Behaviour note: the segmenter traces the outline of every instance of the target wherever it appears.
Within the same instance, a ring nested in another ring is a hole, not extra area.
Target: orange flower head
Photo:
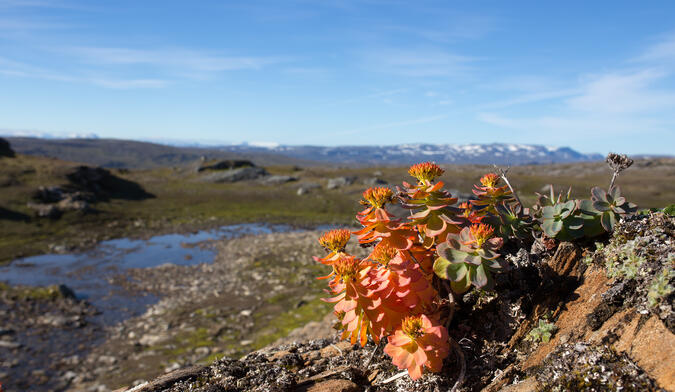
[[[393,196],[393,192],[391,189],[384,187],[371,187],[364,191],[363,194],[364,201],[361,202],[362,204],[369,205],[376,208],[382,208],[386,202],[392,201]]]
[[[345,283],[350,281],[356,277],[360,269],[362,260],[352,256],[344,256],[337,260],[333,265],[335,274],[341,278]]]
[[[331,251],[336,253],[343,252],[350,238],[351,234],[348,229],[334,229],[325,233],[319,238],[319,242],[321,246]]]
[[[491,189],[496,187],[500,180],[500,178],[497,174],[493,173],[489,173],[480,178],[480,182],[483,186],[487,188],[491,188]]]
[[[423,183],[427,183],[441,176],[445,172],[442,168],[434,163],[430,162],[425,162],[417,164],[410,167],[408,173],[419,181]]]
[[[470,227],[470,232],[475,239],[475,242],[478,247],[480,247],[488,240],[493,236],[494,232],[494,228],[487,224],[475,224]]]
[[[423,322],[421,316],[408,316],[404,318],[401,324],[401,329],[406,336],[410,337],[410,339],[414,340],[420,337],[424,334],[423,327]]]
[[[398,251],[394,248],[386,243],[379,243],[374,249],[371,255],[371,258],[382,265],[387,266],[390,261],[398,254]]]
[[[472,210],[471,211],[471,206],[469,203],[465,202],[464,202],[459,205],[459,208],[463,210],[462,213],[463,216],[468,218],[471,214]]]

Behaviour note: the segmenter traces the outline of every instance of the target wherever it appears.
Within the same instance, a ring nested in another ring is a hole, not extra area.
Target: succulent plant
[[[437,258],[434,263],[433,269],[437,276],[451,281],[451,287],[453,291],[459,294],[466,292],[472,285],[478,288],[490,288],[493,283],[491,271],[501,271],[503,261],[499,258],[501,254],[495,253],[503,244],[503,238],[494,236],[494,228],[486,224],[475,224],[470,227],[466,227],[458,234],[450,235],[447,241],[437,246]]]
[[[488,213],[497,214],[496,207],[513,199],[513,195],[508,185],[498,186],[501,180],[500,176],[494,173],[489,173],[480,178],[481,186],[475,185],[473,191],[477,198],[476,200],[471,200],[470,203],[481,213]]]
[[[557,204],[564,203],[570,200],[571,186],[566,193],[560,192],[556,197],[553,185],[549,185],[550,190],[550,194],[546,195],[535,192],[537,196],[537,200],[536,204],[532,206],[532,215],[536,218],[541,218],[542,211],[544,207],[549,206],[554,206]]]
[[[499,221],[500,235],[504,238],[514,237],[520,240],[524,240],[532,237],[533,225],[532,217],[530,216],[528,208],[522,208],[521,204],[512,203],[508,204],[499,204],[496,209],[499,217]]]
[[[431,183],[444,172],[439,166],[429,162],[411,166],[409,173],[419,181],[415,186],[404,182],[402,188],[397,188],[402,207],[415,211],[409,218],[412,224],[418,228],[423,237],[423,243],[425,247],[429,248],[435,244],[444,242],[449,233],[458,233],[463,220],[456,217],[460,210],[453,206],[458,200],[443,188],[443,182]]]
[[[544,206],[541,210],[540,224],[543,231],[546,236],[551,238],[555,238],[559,240],[571,240],[582,237],[584,234],[583,229],[584,221],[582,217],[577,214],[577,202],[574,200],[568,200],[565,202]]]
[[[622,215],[631,215],[637,212],[637,205],[629,202],[621,196],[620,187],[614,187],[608,192],[598,187],[591,188],[591,199],[580,202],[580,209],[588,223],[587,226],[592,227],[594,222],[597,229],[593,232],[589,232],[590,235],[598,231],[598,223],[605,232],[612,232],[617,221]]]

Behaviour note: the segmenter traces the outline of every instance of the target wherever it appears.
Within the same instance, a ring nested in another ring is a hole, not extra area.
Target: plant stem
[[[522,208],[524,208],[524,206],[520,200],[516,192],[510,183],[506,175],[510,167],[509,167],[505,170],[493,163],[493,167],[498,171],[500,176],[508,186],[517,202],[521,207]]]

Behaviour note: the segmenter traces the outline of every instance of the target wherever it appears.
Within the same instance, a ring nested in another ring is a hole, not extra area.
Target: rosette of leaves
[[[583,228],[584,224],[584,220],[577,212],[577,202],[574,200],[569,200],[563,203],[558,203],[551,205],[544,206],[541,211],[540,223],[542,230],[547,237],[554,238],[560,240],[567,241],[582,237],[584,234]]]
[[[497,214],[496,208],[498,205],[507,203],[513,199],[513,194],[507,185],[502,186],[498,186],[501,179],[496,173],[489,173],[480,178],[481,186],[475,185],[472,191],[476,196],[477,200],[471,200],[470,203],[476,207],[480,213],[486,213]]]
[[[451,206],[457,202],[457,198],[453,197],[449,192],[443,189],[443,182],[427,185],[421,182],[417,186],[413,186],[404,182],[403,189],[399,188],[399,196],[402,207],[416,211],[409,217],[411,224],[418,227],[424,239],[424,246],[428,248],[437,243],[445,241],[449,233],[455,233],[459,232],[459,227],[464,221],[455,217],[459,212],[458,208]]]
[[[580,209],[587,223],[587,235],[590,236],[601,234],[603,230],[607,232],[612,232],[616,223],[621,216],[635,214],[637,211],[637,205],[629,202],[621,195],[620,187],[614,187],[608,192],[598,187],[591,188],[591,200],[583,200],[580,204]]]
[[[520,241],[532,238],[533,225],[533,221],[528,208],[524,208],[519,204],[512,203],[506,204],[498,205],[496,209],[498,214],[500,235],[504,238],[514,237]]]
[[[417,184],[413,185],[403,182],[403,188],[398,188],[398,194],[402,207],[415,211],[409,218],[412,225],[416,226],[422,235],[425,247],[431,248],[434,244],[444,242],[449,233],[458,233],[462,220],[455,218],[459,211],[453,204],[457,203],[457,199],[442,187],[444,182],[440,181],[435,184],[432,182],[443,173],[443,169],[431,162],[424,162],[410,167],[408,173],[417,179]]]
[[[434,263],[433,269],[437,276],[451,281],[451,288],[456,294],[461,294],[469,290],[472,285],[479,289],[491,288],[493,284],[491,272],[500,271],[504,262],[500,258],[500,254],[496,252],[503,246],[503,238],[493,236],[495,229],[486,224],[475,224],[470,227],[466,227],[457,235],[450,235],[447,241],[437,246],[437,258]]]
[[[570,200],[571,186],[566,193],[560,192],[556,197],[554,190],[553,185],[549,185],[550,191],[549,195],[546,195],[535,192],[537,196],[537,200],[536,204],[532,206],[532,216],[540,220],[543,208],[547,206],[554,206],[558,204],[564,203]]]

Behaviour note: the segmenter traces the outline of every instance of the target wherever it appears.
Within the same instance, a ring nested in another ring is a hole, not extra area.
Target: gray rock
[[[370,177],[372,178],[367,178],[363,180],[363,184],[369,186],[382,185],[387,184],[387,181],[381,179],[377,177]]]
[[[51,204],[47,204],[27,202],[27,207],[31,209],[35,212],[36,216],[41,217],[55,219],[59,218],[62,215],[63,211],[59,209],[56,205]]]
[[[67,325],[69,321],[65,316],[57,314],[46,314],[46,315],[39,317],[37,321],[41,324],[49,325],[55,327],[61,327]]]
[[[297,193],[298,195],[302,195],[310,193],[311,191],[312,190],[321,188],[321,185],[316,183],[304,183],[298,188]]]
[[[355,182],[356,178],[355,176],[341,176],[343,177],[338,177],[329,179],[326,188],[330,190],[340,188],[340,187],[353,184]]]
[[[296,177],[284,175],[274,175],[263,178],[262,182],[267,185],[279,185],[290,182],[299,180],[298,179],[297,177]]]
[[[216,183],[230,182],[228,183],[250,180],[255,180],[263,177],[268,174],[263,168],[257,167],[245,167],[241,168],[212,173],[202,177],[202,181]]]
[[[0,340],[0,348],[16,349],[22,347],[22,344],[17,342],[10,341]]]
[[[222,160],[217,162],[210,165],[206,165],[198,167],[197,172],[200,172],[208,170],[225,170],[241,168],[246,167],[253,167],[257,166],[252,162],[247,160]],[[205,162],[205,157],[202,157],[201,162]]]

